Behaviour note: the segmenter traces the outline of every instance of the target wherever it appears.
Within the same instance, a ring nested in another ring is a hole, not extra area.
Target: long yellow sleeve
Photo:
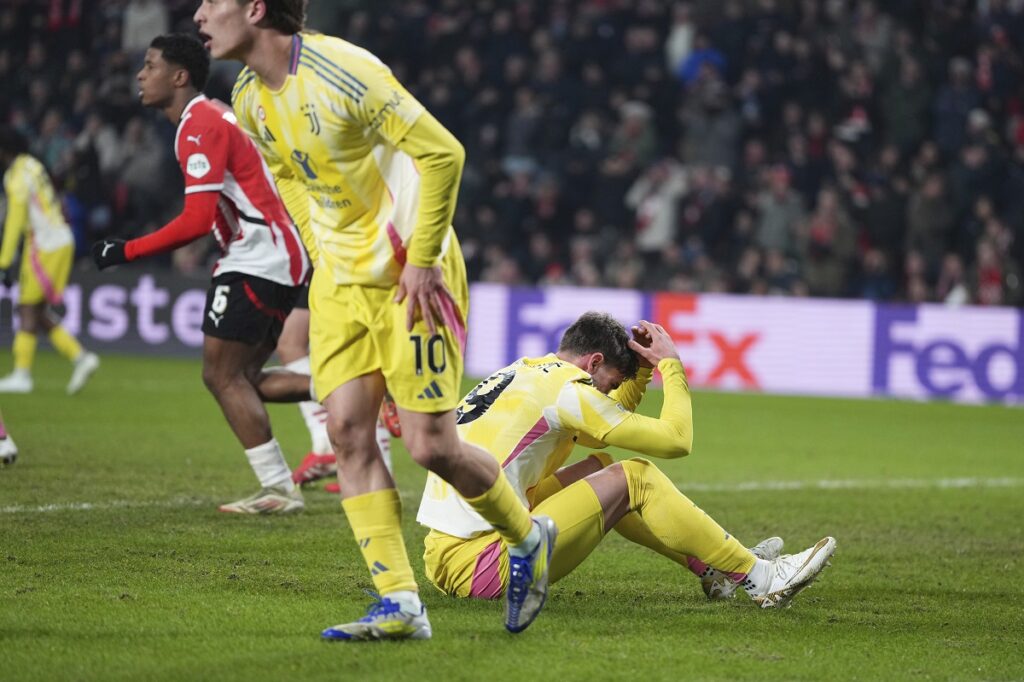
[[[303,243],[314,267],[318,266],[319,250],[310,223],[310,217],[309,194],[304,184],[292,175],[279,168],[276,172],[272,169],[276,186],[284,204],[298,229]]]
[[[644,367],[639,367],[637,374],[633,379],[624,382],[621,386],[610,393],[609,396],[628,410],[632,412],[636,410],[640,403],[653,376],[653,369]]]
[[[27,193],[22,190],[21,183],[15,183],[5,178],[5,191],[7,199],[7,209],[3,232],[3,241],[0,247],[0,269],[9,268],[15,257],[22,235],[28,224],[28,200]]]
[[[663,378],[664,400],[659,418],[653,418],[633,413],[607,433],[603,439],[604,444],[621,447],[654,457],[665,458],[675,458],[688,455],[692,449],[693,439],[692,408],[690,392],[681,361],[674,359],[664,359],[658,364]]]
[[[440,256],[442,243],[452,222],[465,156],[462,144],[428,112],[423,112],[397,145],[398,149],[408,154],[414,159],[420,175],[420,192],[415,229],[408,250],[408,262],[418,267],[430,267],[437,264]]]

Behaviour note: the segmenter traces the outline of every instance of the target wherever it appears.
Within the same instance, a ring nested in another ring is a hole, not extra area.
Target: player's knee
[[[202,371],[202,377],[204,384],[207,388],[215,397],[220,396],[228,392],[233,381],[238,378],[231,373],[215,365],[205,364]]]
[[[413,434],[408,434],[403,437],[404,443],[412,459],[420,465],[432,471],[443,464],[456,455],[457,446],[449,442],[444,432],[439,429],[427,428]]]
[[[339,456],[345,459],[350,459],[365,456],[375,456],[376,441],[374,425],[361,423],[351,415],[341,415],[329,413],[326,424],[329,439],[334,450]]]

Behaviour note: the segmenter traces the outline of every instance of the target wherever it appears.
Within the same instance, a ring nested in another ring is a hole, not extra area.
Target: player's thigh
[[[353,378],[340,385],[323,398],[321,402],[328,413],[328,430],[333,440],[338,441],[340,446],[345,446],[353,443],[367,447],[376,443],[376,423],[385,388],[383,377],[379,371],[373,371]]]
[[[424,570],[429,581],[449,596],[489,599],[497,598],[503,594],[508,580],[508,555],[503,543],[496,532],[488,533],[469,539],[463,539],[432,531],[424,539]]]
[[[44,303],[55,305],[62,300],[63,293],[68,281],[73,260],[73,247],[69,245],[50,252],[42,252],[30,247],[25,249],[19,276],[19,303],[29,305]]]
[[[363,375],[379,372],[381,365],[378,347],[371,329],[379,312],[375,312],[367,299],[365,288],[352,285],[336,285],[326,269],[316,269],[309,289],[309,352],[312,377],[316,394],[321,401],[341,386]]]
[[[309,334],[310,314],[308,306],[308,287],[303,287],[298,293],[295,305],[285,321],[284,326],[277,344],[277,351],[280,359],[284,364],[306,357],[309,353]]]
[[[550,571],[550,578],[552,582],[559,580],[576,568],[597,546],[605,536],[604,511],[595,491],[586,481],[578,481],[553,495],[533,509],[531,513],[535,516],[541,515],[552,517],[558,528],[558,534],[552,556]]]
[[[267,352],[266,347],[242,341],[224,339],[206,335],[203,341],[203,377],[207,384],[250,377],[253,368],[260,369],[266,360]]]
[[[385,321],[388,326],[379,337],[383,355],[382,370],[386,378],[389,391],[399,407],[410,412],[439,413],[454,410],[461,398],[461,381],[464,367],[463,356],[466,338],[466,313],[468,302],[456,286],[461,295],[446,296],[442,306],[443,322],[432,334],[422,319],[416,321],[411,331],[406,326],[408,300],[396,305],[391,294],[382,301],[387,313]]]

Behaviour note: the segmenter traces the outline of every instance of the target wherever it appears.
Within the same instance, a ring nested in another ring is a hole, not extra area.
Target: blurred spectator
[[[466,146],[467,158],[455,217],[471,278],[517,284],[576,284],[783,295],[860,296],[878,300],[947,301],[1008,305],[1021,303],[1020,268],[1024,247],[1024,2],[831,0],[517,1],[398,0],[388,3],[315,3],[311,28],[344,37],[376,53]],[[156,33],[191,29],[191,0],[90,0],[86,2],[2,3],[0,17],[0,120],[27,134],[62,192],[79,241],[101,232],[138,233],[162,222],[177,207],[179,174],[167,152],[174,129],[139,106],[135,78],[142,52]],[[177,253],[172,264],[186,271],[206,268],[212,245],[201,242]],[[239,65],[217,61],[207,94],[227,99]]]

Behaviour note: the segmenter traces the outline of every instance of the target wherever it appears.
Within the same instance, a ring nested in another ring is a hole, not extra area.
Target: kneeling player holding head
[[[692,446],[691,401],[685,374],[672,339],[661,326],[643,321],[633,328],[633,339],[619,323],[605,313],[585,313],[564,334],[558,352],[537,358],[524,358],[488,377],[464,398],[458,409],[459,436],[494,454],[523,504],[535,514],[551,517],[561,530],[556,540],[549,568],[552,583],[574,570],[593,550],[610,529],[673,560],[700,576],[708,598],[730,597],[739,585],[763,608],[784,606],[815,579],[835,549],[835,540],[828,536],[800,554],[779,556],[782,540],[772,537],[749,550],[686,497],[650,461],[637,458],[614,463],[606,453],[597,453],[574,465],[559,470],[577,443],[589,447],[621,446],[653,457],[672,458],[688,455]],[[417,520],[431,529],[426,538],[424,560],[428,578],[445,593],[461,597],[496,598],[506,590],[512,569],[496,531],[439,478],[429,473]],[[635,414],[656,365],[664,378],[664,402],[659,419]]]
[[[285,320],[310,272],[310,262],[297,228],[278,193],[270,173],[252,141],[237,127],[231,110],[201,94],[209,72],[209,56],[197,38],[179,33],[154,38],[137,77],[142,105],[162,110],[178,127],[174,149],[185,178],[185,206],[181,215],[154,233],[133,240],[107,239],[93,245],[93,255],[99,269],[176,249],[211,232],[224,253],[216,263],[204,313],[203,378],[243,447],[262,488],[255,495],[220,507],[221,511],[239,513],[285,513],[304,509],[303,497],[296,487],[278,442],[274,440],[264,402],[296,402],[309,399],[310,376],[288,371],[265,372],[262,367],[273,352]]]

